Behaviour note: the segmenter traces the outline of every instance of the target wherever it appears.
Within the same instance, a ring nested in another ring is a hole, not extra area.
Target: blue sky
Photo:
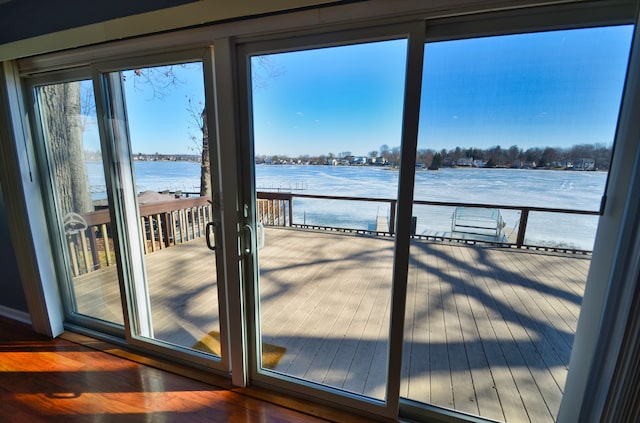
[[[200,143],[202,135],[193,116],[192,109],[198,113],[203,109],[204,93],[204,77],[201,63],[197,62],[184,65],[141,70],[142,76],[136,76],[133,71],[126,72],[124,82],[129,128],[133,153],[190,154],[200,154],[197,143],[192,138],[196,137]],[[176,76],[165,76],[168,71]],[[145,75],[150,76],[146,81]]]
[[[421,147],[450,148],[458,145],[483,148],[499,145],[504,148],[517,144],[520,148],[600,143],[612,144],[624,81],[632,31],[631,27],[600,28],[516,35],[435,43],[426,45],[421,111],[420,142]]]
[[[586,143],[610,144],[613,139],[633,28],[627,26],[563,31],[439,42],[426,44],[419,140],[419,148],[490,147],[560,147]],[[348,151],[357,155],[364,155],[385,145],[399,147],[406,58],[406,40],[393,40],[365,44],[274,54],[252,59],[254,87],[252,96],[255,154],[298,156],[304,154],[316,155]],[[200,135],[189,110],[189,99],[197,103],[205,98],[201,64],[174,68],[179,82],[162,89],[163,96],[158,96],[150,86],[128,74],[125,85],[133,153],[197,153],[192,137]]]
[[[269,55],[265,59],[275,71],[273,76],[263,74],[260,61],[254,58],[251,63],[261,77],[261,83],[253,91],[253,109],[255,154],[286,154],[290,155],[339,153],[345,151],[360,155],[379,148],[382,144],[399,145],[407,44],[405,39],[382,42]]]

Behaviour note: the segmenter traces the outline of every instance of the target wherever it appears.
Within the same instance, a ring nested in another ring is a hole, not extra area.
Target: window
[[[390,304],[393,269],[393,218],[397,199],[399,154],[373,153],[380,145],[400,142],[407,41],[402,39],[256,56],[251,57],[252,92],[252,116],[257,233],[259,239],[258,320],[262,375],[275,373],[383,401],[386,397]],[[267,359],[277,351],[283,356],[276,361]]]
[[[425,48],[419,140],[417,152],[413,214],[415,218],[408,286],[402,394],[403,398],[501,421],[554,421],[559,410],[591,256],[582,252],[592,250],[609,168],[630,47],[632,27],[622,26],[510,35],[426,43]],[[529,251],[504,247],[523,246]]]
[[[38,86],[36,92],[41,121],[55,210],[52,227],[59,229],[59,237],[56,251],[64,265],[59,267],[60,279],[68,282],[63,287],[65,301],[71,320],[76,316],[85,316],[120,326],[124,324],[117,272],[117,257],[112,233],[115,229],[109,213],[109,204],[102,151],[98,130],[93,86],[90,79]]]

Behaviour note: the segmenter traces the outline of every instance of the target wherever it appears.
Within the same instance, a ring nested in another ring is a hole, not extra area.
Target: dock
[[[379,232],[385,232],[389,231],[389,225],[386,217],[384,216],[377,216],[376,219],[376,231]]]

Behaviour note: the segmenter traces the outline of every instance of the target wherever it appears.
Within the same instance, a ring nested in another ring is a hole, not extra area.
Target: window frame
[[[99,322],[93,318],[76,313],[71,305],[75,302],[72,292],[72,277],[65,258],[65,249],[61,244],[63,237],[59,236],[63,231],[59,220],[51,219],[47,226],[49,233],[51,255],[54,257],[56,278],[61,281],[65,281],[63,286],[59,287],[65,318],[71,326],[86,327],[90,329],[103,331],[111,337],[116,339],[124,337],[123,326],[118,325],[111,322]],[[31,122],[31,130],[35,140],[45,140],[44,129],[42,125],[40,108],[36,93],[37,88],[48,85],[65,83],[77,81],[87,81],[93,84],[90,67],[81,67],[38,76],[27,80],[25,85],[27,93],[25,94],[33,108],[33,118]],[[38,172],[40,176],[40,183],[46,193],[43,197],[46,216],[53,216],[57,214],[55,203],[56,193],[48,172],[44,172],[44,168],[50,168],[49,156],[44,142],[36,142],[34,146],[35,159],[33,165],[37,168],[39,163],[42,171]]]

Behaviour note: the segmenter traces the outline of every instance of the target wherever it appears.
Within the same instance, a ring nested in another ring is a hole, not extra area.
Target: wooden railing
[[[206,223],[212,219],[212,210],[209,201],[212,197],[195,197],[148,204],[143,204],[139,206],[144,253],[149,253],[205,236]],[[72,271],[74,275],[78,275],[116,264],[111,230],[109,211],[105,209],[83,214],[82,217],[86,222],[87,229],[66,235],[69,247]]]
[[[257,192],[256,212],[257,216],[257,221],[266,226],[291,226],[293,219],[292,198],[292,194],[288,193],[272,192]]]
[[[285,226],[364,233],[382,236],[395,236],[395,224],[397,209],[397,201],[392,199],[333,196],[271,192],[257,192],[258,201],[270,201],[268,208],[262,209],[258,206],[257,220],[267,226]],[[324,200],[339,200],[365,202],[387,203],[389,208],[388,227],[385,231],[364,229],[345,228],[294,222],[293,214],[294,200],[302,198]],[[535,248],[576,252],[588,252],[590,251],[567,247],[559,247],[526,244],[525,239],[529,217],[532,212],[600,216],[602,211],[597,211],[521,206],[515,206],[496,204],[484,204],[415,200],[414,205],[449,207],[462,207],[519,211],[520,215],[517,235],[514,242],[497,241],[493,243],[520,248]],[[471,239],[452,236],[441,236],[419,235],[415,233],[411,235],[416,238],[427,238],[452,240],[464,242],[476,242]],[[275,220],[271,218],[271,212],[261,212],[261,210],[278,210],[283,218]]]

